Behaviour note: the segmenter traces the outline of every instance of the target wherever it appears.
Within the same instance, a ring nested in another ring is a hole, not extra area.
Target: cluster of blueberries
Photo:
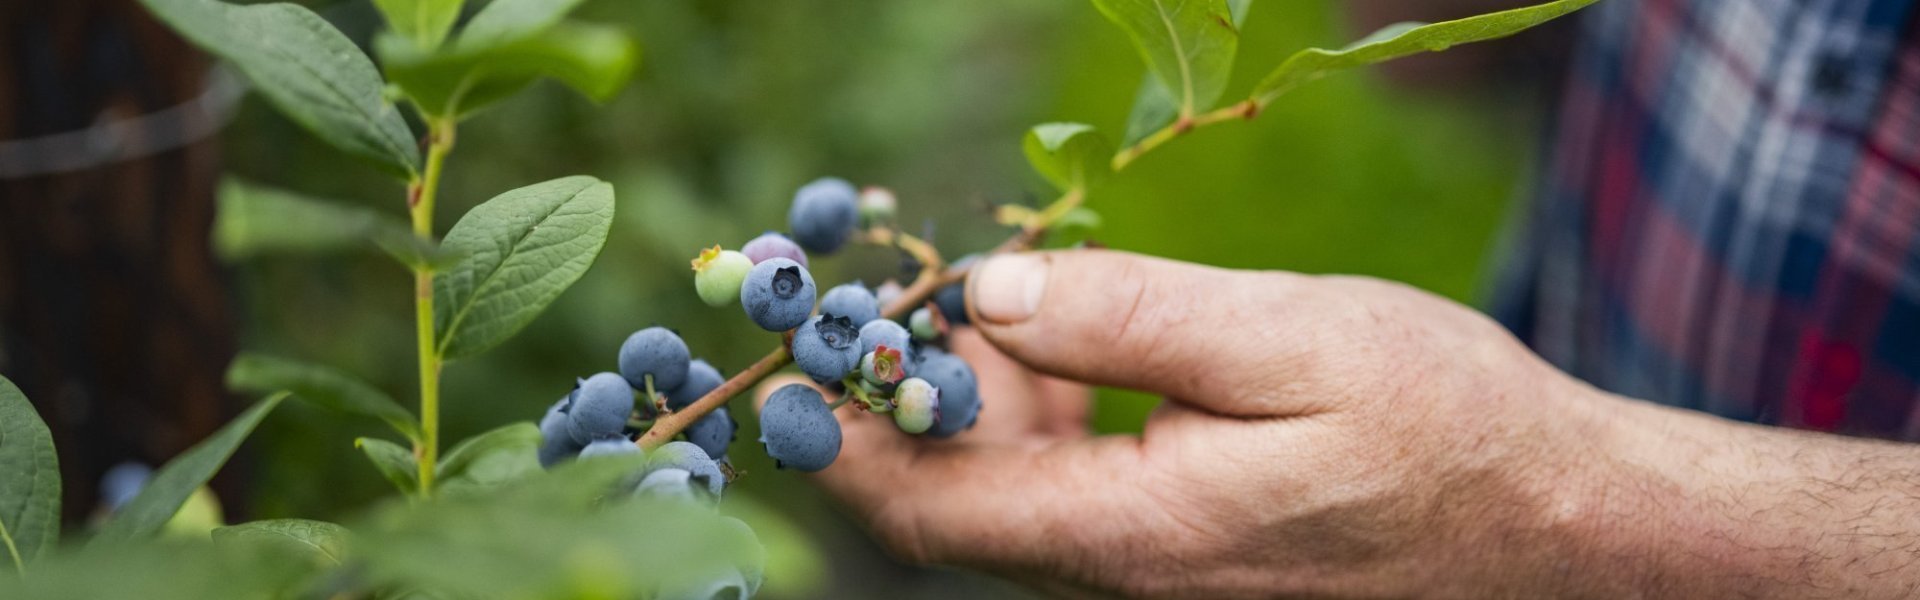
[[[765,330],[786,333],[792,361],[820,387],[792,384],[774,391],[760,413],[761,443],[780,468],[812,472],[826,468],[838,457],[842,431],[832,412],[839,404],[857,401],[857,409],[890,416],[897,427],[908,434],[949,437],[973,426],[981,407],[976,378],[968,363],[939,346],[950,324],[966,322],[962,289],[956,284],[937,291],[929,304],[912,312],[905,324],[882,317],[882,307],[903,292],[893,280],[871,290],[859,282],[833,287],[820,296],[808,267],[808,253],[831,254],[846,245],[860,228],[891,227],[896,201],[885,188],[858,190],[843,179],[823,178],[799,188],[789,214],[790,237],[770,231],[731,251],[714,246],[692,260],[696,292],[705,303],[716,307],[738,302],[750,320]],[[618,370],[580,378],[572,391],[549,409],[540,424],[543,440],[538,459],[547,468],[567,459],[641,452],[634,440],[661,414],[682,410],[719,388],[726,379],[706,360],[693,359],[685,342],[673,331],[655,325],[629,335],[618,352]],[[633,490],[638,495],[717,501],[728,480],[727,451],[738,427],[723,406],[703,415],[683,431],[685,441],[672,441],[651,452]],[[845,396],[829,405],[820,388]]]

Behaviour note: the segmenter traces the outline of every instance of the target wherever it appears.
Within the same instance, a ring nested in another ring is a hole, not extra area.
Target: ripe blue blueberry
[[[904,288],[895,279],[888,279],[874,289],[873,292],[878,303],[883,306],[890,304],[904,292]]]
[[[626,426],[635,405],[633,390],[620,375],[603,372],[579,380],[570,397],[567,413],[569,434],[575,443],[583,447],[601,437],[620,434]]]
[[[800,246],[787,237],[776,232],[769,231],[743,245],[741,250],[755,265],[775,257],[791,259],[804,267],[809,266],[807,256]]]
[[[751,596],[747,582],[739,571],[728,568],[717,568],[711,575],[678,581],[662,586],[653,598],[657,600],[714,600],[743,599]]]
[[[815,381],[823,383],[840,379],[858,367],[861,354],[861,344],[858,331],[846,317],[824,313],[809,319],[795,330],[792,340],[791,349],[795,363]]]
[[[778,468],[812,472],[827,468],[838,456],[842,439],[840,425],[818,391],[803,384],[790,384],[775,391],[769,398],[760,415],[762,433],[760,440]]]
[[[144,464],[129,461],[120,463],[110,468],[100,479],[100,491],[101,501],[109,511],[117,511],[140,493],[152,476],[153,470]]]
[[[896,389],[894,397],[895,408],[892,414],[896,425],[903,431],[910,434],[919,434],[927,431],[940,421],[940,390],[922,378],[915,377],[902,380]]]
[[[679,386],[663,392],[666,396],[666,404],[670,410],[681,410],[717,388],[724,383],[725,379],[718,370],[704,359],[694,359],[689,365],[686,380]]]
[[[574,456],[583,448],[582,444],[575,442],[569,430],[570,422],[568,415],[569,402],[571,395],[556,402],[543,417],[539,424],[542,442],[537,454],[539,462],[543,468],[549,468]]]
[[[620,373],[634,390],[646,390],[645,378],[651,375],[653,388],[656,392],[680,386],[686,380],[690,359],[689,349],[678,334],[663,327],[655,326],[637,331],[626,339],[618,352],[618,365]],[[641,409],[651,415],[652,409],[650,405]]]
[[[701,417],[684,430],[689,442],[699,446],[711,457],[718,459],[725,457],[730,443],[734,440],[738,425],[731,419],[726,407],[720,407]]]
[[[745,522],[733,517],[722,517],[722,527],[727,534],[725,539],[731,543],[731,554],[739,560],[740,571],[746,581],[748,596],[757,593],[763,581],[766,558],[766,550],[753,530]]]
[[[648,457],[648,472],[664,469],[679,469],[689,472],[694,482],[705,487],[707,492],[716,498],[720,497],[726,483],[725,476],[717,464],[705,451],[695,444],[683,441],[673,441],[656,448]]]
[[[855,328],[879,318],[881,307],[875,295],[860,283],[856,282],[836,286],[828,290],[821,298],[819,304],[820,313],[847,317]]]
[[[689,471],[677,468],[663,468],[648,472],[633,489],[634,495],[645,498],[653,498],[673,501],[694,502],[700,499],[700,495],[704,494],[704,486],[696,488],[692,475]]]
[[[806,268],[791,260],[776,257],[757,264],[749,273],[740,290],[740,298],[744,311],[755,324],[768,331],[785,331],[801,325],[813,311],[816,297],[814,281]]]
[[[943,354],[923,361],[914,375],[925,380],[940,391],[939,417],[928,433],[937,437],[949,437],[971,427],[977,418],[981,405],[975,374],[964,360],[956,356]]]
[[[902,354],[901,366],[906,374],[911,375],[913,370],[910,366],[914,359],[910,344],[911,336],[905,328],[892,320],[880,319],[868,323],[860,329],[859,337],[862,354],[874,352],[881,345],[900,350]]]
[[[588,444],[579,452],[578,457],[582,459],[604,456],[616,456],[637,454],[641,452],[638,446],[622,435],[613,435],[599,438]]]
[[[835,252],[850,238],[858,219],[857,199],[858,191],[845,180],[828,177],[810,182],[797,191],[789,212],[789,227],[795,241],[808,251],[825,254]]]
[[[934,302],[946,320],[951,325],[963,325],[968,323],[965,294],[963,283],[955,283],[944,287],[936,291],[933,297]],[[964,268],[976,263],[978,259],[978,255],[968,255],[954,262],[951,268]]]

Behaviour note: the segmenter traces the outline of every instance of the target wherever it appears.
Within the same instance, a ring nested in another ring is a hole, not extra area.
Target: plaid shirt
[[[1582,46],[1574,55],[1534,202],[1508,254],[1515,261],[1493,294],[1491,311],[1542,355],[1569,372],[1614,392],[1748,421],[1879,437],[1920,440],[1920,177],[1920,31],[1912,0],[1606,0],[1584,15]]]

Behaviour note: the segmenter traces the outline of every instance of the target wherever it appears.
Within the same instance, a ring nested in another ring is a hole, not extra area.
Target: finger
[[[1138,459],[1137,438],[1119,437],[1060,444],[1038,451],[1016,445],[925,440],[898,432],[885,417],[842,409],[836,412],[843,430],[842,452],[832,465],[811,477],[864,521],[876,536],[903,559],[916,563],[945,562],[974,565],[1032,565],[1054,559],[1063,543],[1060,532],[1074,530],[1070,520],[1091,508],[1122,501],[1133,495],[1093,494],[1094,490],[1109,490],[1117,475],[1137,470],[1124,463]],[[762,404],[772,391],[787,384],[808,383],[804,378],[778,376],[756,388],[756,402]]]
[[[1231,271],[1112,251],[1078,250],[996,256],[976,266],[966,293],[973,324],[1002,351],[1039,371],[1084,382],[1156,392],[1196,403],[1211,411],[1240,416],[1296,414],[1312,408],[1301,394],[1286,394],[1290,376],[1310,372],[1321,357],[1312,350],[1326,334],[1328,304],[1305,277],[1293,274]]]

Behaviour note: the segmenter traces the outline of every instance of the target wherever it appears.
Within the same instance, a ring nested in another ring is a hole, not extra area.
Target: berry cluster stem
[[[439,385],[443,362],[435,340],[433,272],[429,266],[416,264],[413,268],[415,284],[416,347],[419,365],[421,437],[413,441],[420,495],[431,494],[438,458],[439,426]],[[446,157],[452,148],[455,135],[454,121],[450,119],[433,119],[428,122],[428,148],[424,174],[409,185],[408,195],[410,220],[415,237],[431,242],[433,238],[433,222],[435,201]]]
[[[792,356],[789,350],[790,336],[787,341],[746,369],[727,379],[722,385],[680,410],[662,416],[635,442],[644,450],[650,451],[668,442],[701,417],[724,405],[733,397],[747,391],[791,362]],[[882,308],[882,318],[897,319],[922,306],[941,288],[965,281],[971,266],[948,267],[935,247],[924,240],[894,229],[878,228],[867,232],[866,242],[896,246],[912,255],[922,266],[922,271],[894,301]],[[1052,223],[1081,202],[1085,194],[1076,188],[1041,211],[1018,232],[989,252],[995,254],[1020,251],[1030,248]]]

